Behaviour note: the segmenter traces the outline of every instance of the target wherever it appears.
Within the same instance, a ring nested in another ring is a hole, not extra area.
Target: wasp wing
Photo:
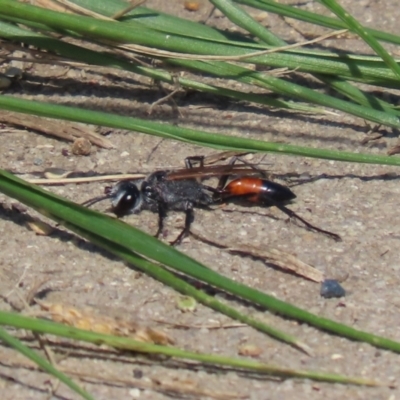
[[[181,169],[169,172],[166,179],[170,180],[191,179],[199,178],[220,177],[226,175],[257,175],[259,176],[265,174],[265,171],[260,170],[255,167],[249,166],[244,166],[232,165],[226,164],[228,165],[212,165],[190,168]]]

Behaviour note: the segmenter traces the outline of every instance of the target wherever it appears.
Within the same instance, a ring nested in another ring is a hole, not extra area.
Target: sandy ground
[[[326,317],[399,341],[400,305],[400,266],[395,249],[399,247],[400,232],[398,168],[364,165],[281,156],[267,155],[268,168],[277,174],[299,173],[321,178],[292,188],[298,197],[291,208],[317,225],[341,234],[344,240],[338,243],[286,221],[286,217],[276,210],[255,209],[259,213],[245,214],[240,206],[228,206],[230,211],[196,211],[196,226],[212,239],[274,247],[291,253],[322,271],[328,277],[349,276],[343,284],[349,295],[344,299],[324,300],[319,295],[319,285],[280,271],[260,261],[232,255],[189,237],[179,246],[180,250],[231,278]],[[46,302],[68,304],[81,308],[90,307],[109,316],[121,316],[166,330],[181,348],[237,357],[240,345],[251,344],[263,350],[258,360],[287,367],[336,372],[399,384],[399,355],[342,339],[259,310],[246,309],[253,315],[297,336],[313,349],[314,357],[307,356],[248,327],[211,329],[218,324],[229,327],[234,322],[200,305],[195,312],[183,313],[177,307],[178,294],[80,239],[60,229],[50,236],[37,236],[25,227],[26,217],[8,209],[13,200],[0,196],[3,205],[0,209],[0,293],[5,296],[17,286],[20,293],[26,296],[40,281],[47,290]],[[86,377],[79,382],[98,399],[163,399],[177,396],[156,390],[156,380],[182,387],[185,382],[207,398],[207,393],[244,396],[253,399],[400,399],[400,389],[358,387],[291,380],[283,381],[237,373],[216,371],[182,363],[116,355],[108,352],[90,352],[85,348],[64,347],[53,349],[58,364],[64,371]],[[382,128],[383,138],[363,147],[367,129],[363,120],[341,113],[331,116],[298,115],[199,94],[175,96],[181,115],[177,116],[169,103],[155,106],[151,119],[225,134],[309,146],[381,154],[397,143],[397,133]],[[71,144],[30,132],[2,127],[0,167],[25,174],[50,167],[99,172],[148,171],[157,168],[181,166],[184,158],[191,155],[210,154],[211,150],[134,133],[111,130],[108,136],[116,148],[112,150],[94,149],[89,157],[63,156]],[[26,97],[147,118],[150,105],[164,95],[149,80],[111,70],[52,68],[34,65],[27,71],[24,79],[7,92]],[[0,347],[0,386],[3,399],[78,398],[62,385],[49,397],[54,380],[30,367],[27,361],[6,347]],[[399,10],[395,1],[346,1],[340,2],[368,26],[396,33]],[[301,32],[310,36],[324,33],[324,29],[267,15],[262,21],[287,40],[302,41]],[[103,183],[52,187],[52,191],[79,203],[103,192]],[[181,1],[149,1],[146,5],[200,21],[211,11],[207,3],[196,13],[185,12]],[[157,216],[148,212],[127,217],[126,221],[153,234],[157,228]],[[171,213],[167,220],[167,239],[175,236],[183,224],[183,214]],[[327,46],[363,51],[368,51],[354,40],[327,41]],[[231,30],[230,22],[216,13],[208,23]],[[9,297],[10,303],[20,307],[22,302],[15,291]],[[313,2],[306,2],[302,8],[324,11]],[[159,320],[185,325],[187,329],[172,328]],[[0,300],[0,307],[9,311],[10,305]],[[19,332],[20,337],[32,337]]]

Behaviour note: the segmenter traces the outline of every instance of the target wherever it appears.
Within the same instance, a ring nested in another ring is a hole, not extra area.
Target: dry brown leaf
[[[388,148],[387,155],[391,156],[392,155],[399,154],[400,152],[400,143],[398,143],[394,146],[392,146],[389,150]]]
[[[114,148],[114,145],[107,139],[94,132],[92,128],[75,123],[64,121],[57,121],[41,117],[26,115],[22,118],[20,113],[16,113],[0,110],[0,122],[34,130],[46,134],[70,141],[74,141],[80,137],[87,139],[92,143],[100,147],[108,149]]]
[[[78,177],[68,178],[68,176],[74,173],[74,171],[70,171],[65,173],[65,177],[59,178],[56,177],[55,174],[47,174],[47,178],[42,178],[26,180],[30,183],[40,185],[59,185],[79,183],[98,182],[114,181],[127,180],[133,180],[145,178],[145,174],[127,174],[105,175],[85,177]]]
[[[26,224],[28,227],[30,229],[38,235],[43,236],[47,236],[51,234],[54,230],[54,228],[48,224],[36,218],[32,218],[32,220],[28,221]]]
[[[173,344],[175,342],[166,333],[150,328],[141,326],[133,321],[125,320],[121,318],[114,318],[102,315],[98,315],[94,310],[89,308],[84,310],[80,310],[65,304],[54,304],[41,301],[34,299],[53,321],[58,322],[81,329],[99,333],[127,337],[131,338],[138,341],[163,345]]]
[[[253,344],[249,343],[244,343],[246,344],[241,344],[238,349],[238,354],[244,356],[256,358],[260,356],[262,353],[262,349],[259,347]]]
[[[51,0],[35,0],[31,1],[31,4],[39,7],[46,8],[50,10],[61,12],[68,12],[68,7],[64,6],[58,2]]]
[[[323,273],[310,265],[300,260],[296,257],[290,254],[271,247],[267,247],[259,248],[247,243],[231,246],[229,244],[213,241],[203,235],[201,231],[192,226],[191,229],[191,233],[196,237],[202,241],[220,247],[233,254],[239,254],[259,258],[275,265],[283,270],[291,272],[310,280],[320,283],[324,280]]]
[[[161,389],[165,391],[179,393],[185,393],[186,395],[190,395],[198,397],[202,396],[210,397],[216,399],[223,400],[244,398],[248,396],[243,396],[233,393],[215,392],[215,390],[210,390],[201,388],[197,382],[190,379],[164,379],[160,377],[156,379],[154,377],[151,381]]]

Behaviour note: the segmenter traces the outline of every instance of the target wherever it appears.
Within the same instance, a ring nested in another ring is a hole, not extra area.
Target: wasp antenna
[[[88,200],[82,203],[79,204],[86,207],[90,207],[95,204],[99,202],[110,198],[112,196],[108,195],[104,195],[102,196],[98,196],[94,198]]]

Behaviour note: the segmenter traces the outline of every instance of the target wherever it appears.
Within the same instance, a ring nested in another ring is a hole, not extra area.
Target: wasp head
[[[112,211],[117,217],[121,217],[128,214],[133,213],[140,211],[141,206],[142,202],[142,195],[139,189],[133,182],[127,181],[122,181],[115,186],[112,190],[110,194],[112,207]]]

